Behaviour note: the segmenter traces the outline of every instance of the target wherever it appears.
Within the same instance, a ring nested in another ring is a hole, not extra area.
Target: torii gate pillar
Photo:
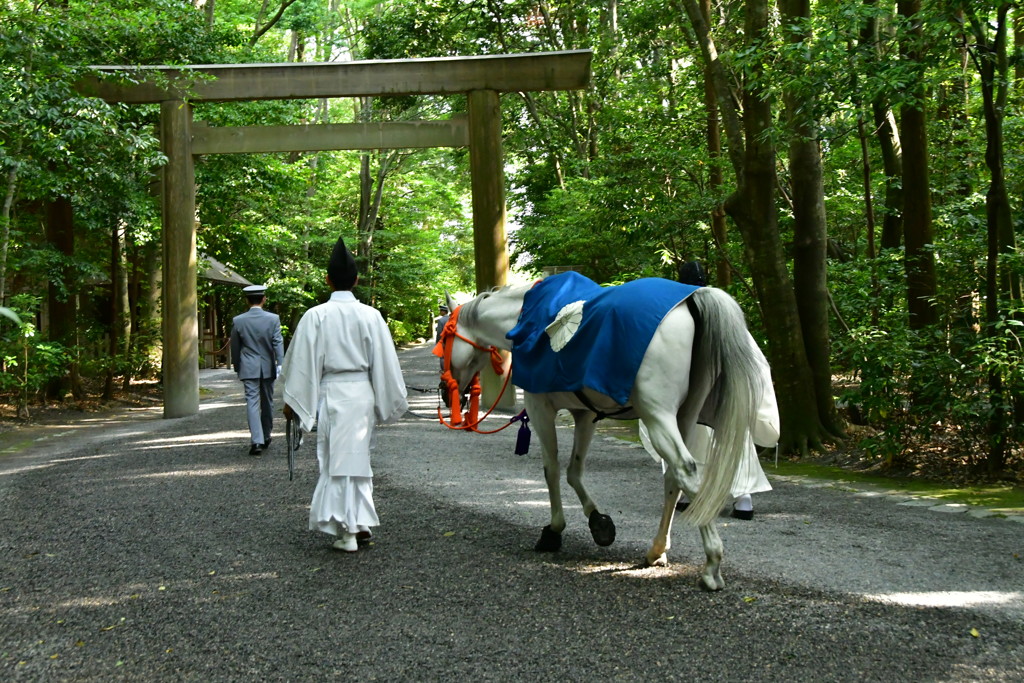
[[[471,178],[477,294],[507,284],[508,266],[506,228],[506,212],[500,101],[499,93],[493,90],[476,90],[468,92],[469,149]],[[505,375],[497,376],[490,373],[481,373],[482,397],[488,405],[498,401],[497,406],[509,409],[515,406],[515,390],[502,395],[501,391]],[[510,372],[510,355],[503,352],[505,373]]]
[[[165,418],[185,417],[199,412],[199,369],[196,219],[196,200],[192,143],[192,107],[183,100],[162,101],[160,122],[162,149],[168,160],[163,170],[162,194],[163,222],[162,242],[163,246],[163,355],[162,368]]]
[[[506,213],[500,104],[499,93],[493,90],[476,90],[468,93],[469,148],[476,271],[476,289],[478,294],[507,283],[508,265],[506,237]]]

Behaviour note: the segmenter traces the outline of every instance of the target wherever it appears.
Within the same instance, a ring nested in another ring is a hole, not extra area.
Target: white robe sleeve
[[[397,420],[408,410],[407,392],[391,333],[385,322],[380,317],[379,325],[375,325],[372,333],[374,354],[371,367],[370,377],[376,399],[375,404],[376,416],[378,424],[386,424]]]
[[[283,396],[284,402],[292,408],[298,417],[304,430],[309,431],[313,428],[316,418],[319,401],[320,382],[324,355],[320,347],[322,343],[319,331],[320,318],[314,313],[307,311],[300,320],[286,354],[282,373],[285,381]]]
[[[760,369],[763,386],[763,393],[758,403],[757,413],[751,436],[754,443],[762,447],[772,447],[777,444],[780,436],[780,419],[771,374],[771,370],[767,360],[751,337],[750,342],[758,352]]]

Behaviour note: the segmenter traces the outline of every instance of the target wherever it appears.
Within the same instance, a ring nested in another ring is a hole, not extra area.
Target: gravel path
[[[411,391],[412,415],[381,431],[374,462],[381,527],[372,546],[354,555],[332,551],[326,537],[306,530],[307,505],[317,476],[312,440],[299,449],[295,481],[288,481],[280,419],[274,444],[262,458],[249,458],[240,383],[224,371],[202,371],[203,399],[198,416],[161,420],[159,409],[133,411],[80,424],[0,434],[0,677],[14,681],[450,680],[629,681],[662,679],[704,681],[1020,681],[1024,677],[1024,526],[1014,520],[974,517],[918,501],[773,477],[775,491],[755,497],[754,521],[723,520],[725,590],[711,595],[695,587],[702,554],[697,532],[677,525],[667,569],[639,565],[656,528],[661,492],[660,469],[643,450],[615,439],[595,441],[585,480],[593,495],[618,526],[617,541],[604,549],[593,544],[573,492],[564,486],[569,524],[560,554],[537,554],[531,549],[548,515],[538,447],[525,456],[513,456],[516,427],[491,436],[450,432],[436,423],[436,393]],[[437,360],[421,345],[400,353],[410,388],[435,389]]]

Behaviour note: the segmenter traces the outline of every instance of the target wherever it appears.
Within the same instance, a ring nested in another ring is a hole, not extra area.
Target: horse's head
[[[486,367],[492,355],[491,348],[480,337],[476,312],[477,298],[462,306],[457,306],[449,299],[450,317],[433,352],[444,360],[442,379],[447,379],[448,374],[455,382],[460,396],[466,393],[475,376]]]
[[[475,412],[473,399],[479,396],[478,374],[490,364],[495,373],[503,374],[503,359],[498,350],[504,346],[504,331],[510,328],[518,314],[518,308],[509,322],[495,319],[495,306],[489,305],[496,299],[501,299],[496,292],[484,292],[464,305],[456,307],[446,293],[451,313],[433,353],[444,360],[441,378],[449,393],[453,423],[457,424],[461,418],[457,417],[461,397],[468,391],[471,395],[471,412]]]
[[[446,352],[440,356],[445,360],[442,372],[448,371],[458,384],[459,395],[464,395],[476,374],[484,367],[483,362],[477,358],[478,344],[474,330],[467,328],[467,318],[475,318],[473,312],[475,299],[469,302],[466,309],[456,303],[446,290],[445,297],[450,313],[451,326],[442,331],[441,343]],[[471,313],[467,316],[466,311],[470,309]]]

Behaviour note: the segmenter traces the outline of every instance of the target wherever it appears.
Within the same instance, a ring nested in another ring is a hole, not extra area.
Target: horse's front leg
[[[574,419],[574,438],[571,457],[567,472],[567,481],[576,492],[582,505],[584,514],[589,519],[589,527],[596,544],[600,546],[610,546],[615,540],[616,529],[611,517],[600,513],[583,484],[583,475],[585,467],[585,460],[597,426],[593,421],[593,412],[582,410],[570,411]]]
[[[557,438],[555,424],[556,412],[549,403],[527,392],[524,396],[524,403],[532,426],[541,446],[544,474],[549,496],[550,516],[550,524],[542,529],[541,536],[535,546],[535,550],[541,552],[554,552],[560,549],[562,539],[561,535],[566,525],[560,491],[560,468],[557,455]]]

